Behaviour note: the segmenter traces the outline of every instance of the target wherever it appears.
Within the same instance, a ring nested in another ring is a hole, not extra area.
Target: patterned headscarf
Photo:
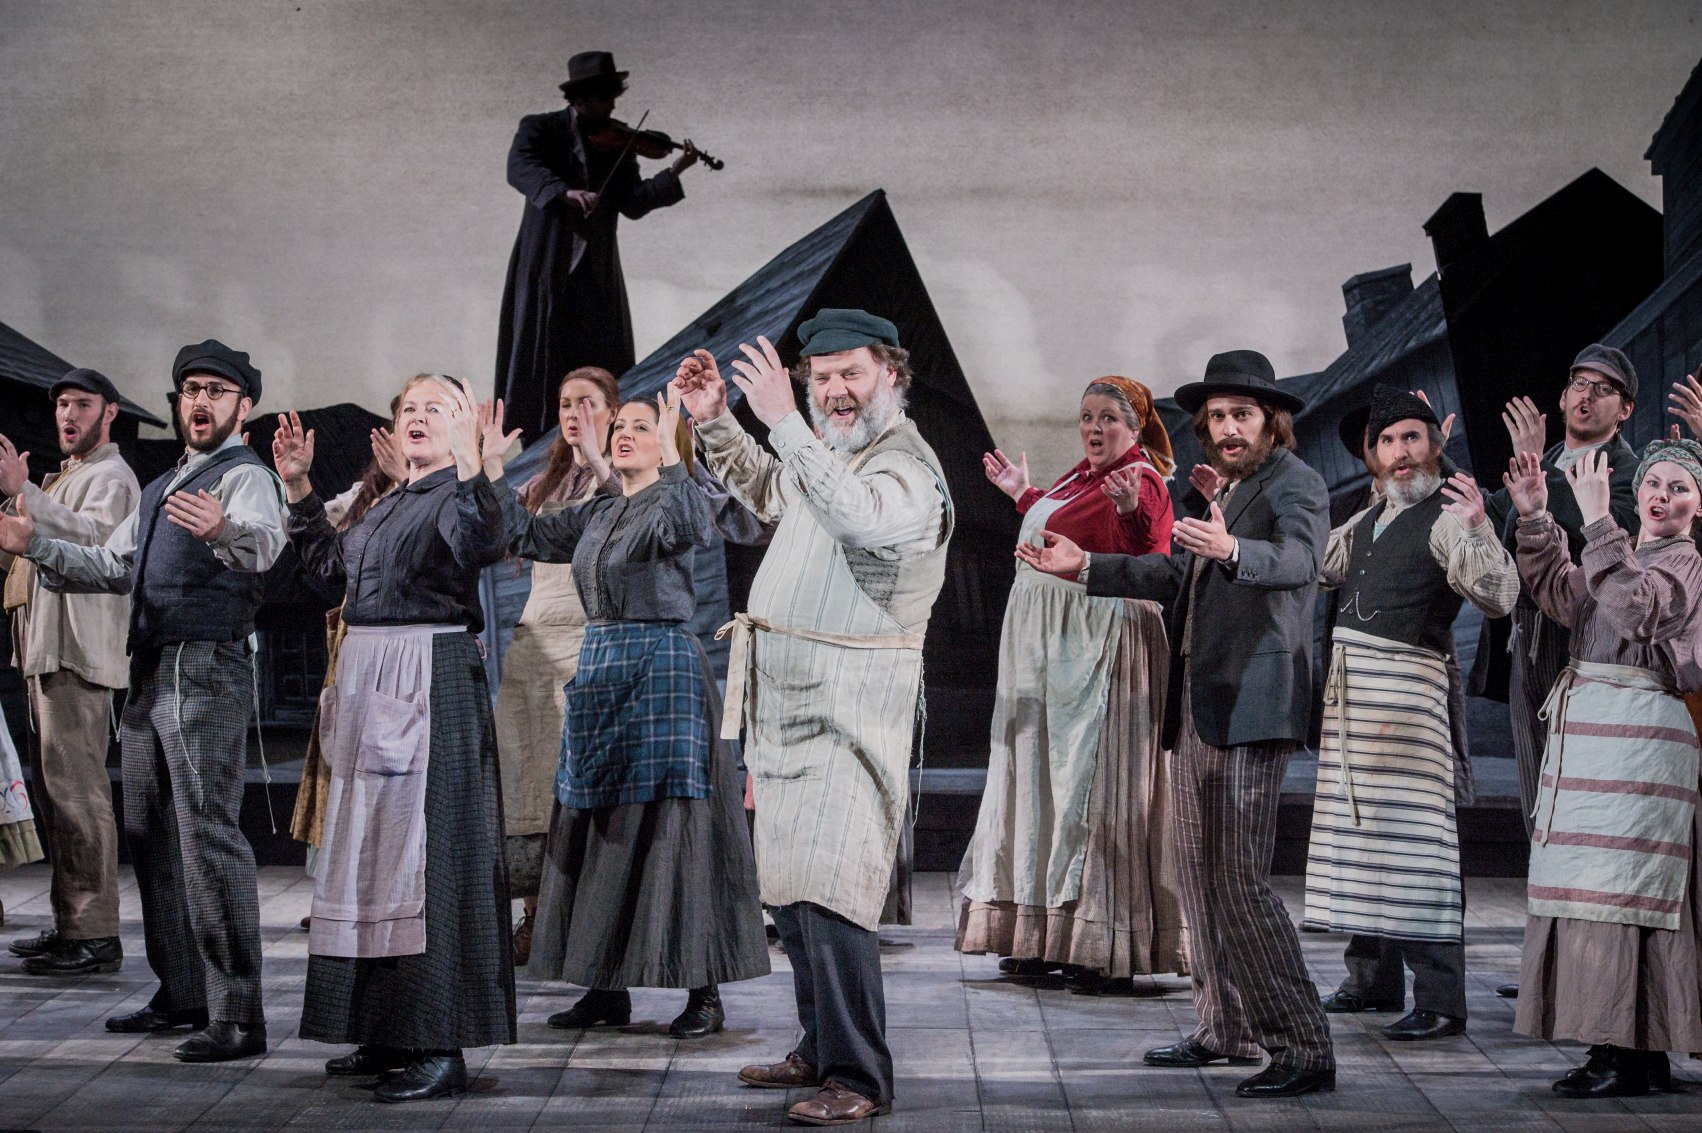
[[[1650,442],[1644,450],[1636,475],[1636,481],[1639,485],[1647,472],[1654,464],[1665,461],[1675,463],[1685,470],[1702,490],[1702,444],[1686,437],[1674,440],[1659,438]]]
[[[1150,389],[1141,383],[1118,375],[1108,375],[1094,379],[1084,391],[1083,396],[1095,391],[1095,387],[1106,387],[1115,391],[1126,402],[1138,421],[1137,434],[1143,451],[1162,477],[1169,477],[1175,466],[1175,461],[1169,435],[1154,408]]]

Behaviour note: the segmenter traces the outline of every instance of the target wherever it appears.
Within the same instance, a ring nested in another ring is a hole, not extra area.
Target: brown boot
[[[760,1088],[777,1088],[781,1089],[814,1086],[819,1084],[815,1068],[801,1058],[796,1052],[791,1052],[782,1062],[766,1065],[758,1064],[745,1066],[738,1073],[738,1077],[744,1084]]]
[[[788,1112],[788,1118],[795,1123],[819,1126],[835,1126],[860,1122],[874,1116],[890,1113],[891,1103],[881,1104],[847,1088],[837,1081],[829,1081],[823,1085],[814,1098],[793,1105]]]
[[[513,952],[514,964],[517,969],[523,967],[528,963],[532,945],[534,920],[532,913],[528,910],[516,927],[513,936]]]

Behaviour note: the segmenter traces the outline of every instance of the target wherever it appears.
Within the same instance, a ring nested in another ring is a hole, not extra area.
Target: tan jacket
[[[128,683],[128,656],[125,648],[131,598],[125,594],[71,594],[54,592],[43,587],[34,565],[21,557],[13,562],[5,582],[4,603],[8,610],[22,602],[23,610],[14,623],[16,661],[26,678],[64,669],[105,688],[125,688]],[[136,508],[140,494],[139,481],[110,441],[47,477],[41,488],[27,483],[20,495],[40,535],[84,545],[101,545]]]

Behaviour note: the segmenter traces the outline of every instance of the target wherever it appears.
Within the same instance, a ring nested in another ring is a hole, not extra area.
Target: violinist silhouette
[[[568,370],[587,365],[600,366],[619,376],[635,363],[632,327],[615,232],[619,216],[636,219],[684,198],[680,175],[702,156],[689,140],[677,143],[658,131],[630,128],[612,118],[616,102],[626,89],[627,71],[617,70],[611,53],[592,50],[569,59],[569,79],[559,86],[570,105],[561,110],[522,118],[507,159],[507,181],[527,199],[508,268],[498,337],[497,394],[505,400],[507,428],[520,429],[529,444],[555,423],[558,385]],[[637,158],[661,156],[679,150],[673,164],[647,179],[640,176]]]

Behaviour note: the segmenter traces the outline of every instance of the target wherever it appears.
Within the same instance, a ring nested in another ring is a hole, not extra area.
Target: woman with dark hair
[[[494,729],[478,634],[483,622],[477,589],[482,568],[502,559],[506,536],[501,457],[516,435],[502,433],[500,405],[476,407],[460,381],[442,375],[417,375],[404,387],[396,431],[408,478],[345,531],[334,531],[308,479],[314,440],[295,417],[281,418],[273,443],[274,463],[291,501],[287,531],[306,568],[325,585],[343,587],[346,630],[333,686],[322,695],[321,740],[332,775],[312,915],[301,1037],[360,1046],[325,1065],[328,1075],[375,1075],[401,1069],[375,1089],[379,1101],[398,1102],[457,1095],[468,1085],[462,1048],[516,1041],[516,1013]]]
[[[503,659],[502,678],[495,709],[511,896],[523,898],[526,914],[514,933],[514,957],[517,967],[529,960],[545,843],[555,802],[555,781],[565,713],[564,687],[574,678],[587,619],[568,564],[539,562],[532,567],[530,594]],[[549,447],[545,469],[517,491],[522,505],[531,515],[550,515],[600,492],[618,496],[622,485],[604,455],[611,417],[620,399],[615,376],[598,367],[582,367],[566,374],[557,397],[560,434]]]
[[[676,1039],[719,1032],[724,1020],[718,985],[767,974],[769,962],[735,759],[728,743],[717,738],[720,700],[701,645],[685,626],[695,610],[694,551],[710,544],[713,526],[708,499],[689,477],[690,439],[678,413],[678,395],[671,387],[667,400],[626,402],[615,417],[609,457],[622,482],[621,496],[598,495],[550,515],[526,515],[510,500],[513,553],[542,562],[569,562],[589,622],[568,699],[558,806],[547,845],[530,973],[588,987],[574,1007],[549,1018],[550,1025],[567,1029],[629,1022],[632,987],[690,988],[689,1003],[669,1028]]]
[[[1019,565],[1004,620],[987,789],[958,881],[964,895],[956,946],[963,953],[999,953],[1006,974],[1037,975],[1063,967],[1073,988],[1085,992],[1138,973],[1185,970],[1182,921],[1169,852],[1169,818],[1160,735],[1169,654],[1159,608],[1154,602],[1088,596],[1083,584]],[[997,451],[984,457],[986,476],[1016,501],[1025,541],[1043,529],[1061,532],[1096,553],[1169,553],[1173,513],[1165,481],[1174,466],[1169,440],[1145,385],[1111,375],[1091,382],[1082,396],[1079,424],[1084,458],[1045,493],[1029,485],[1025,457],[1016,464]]]

